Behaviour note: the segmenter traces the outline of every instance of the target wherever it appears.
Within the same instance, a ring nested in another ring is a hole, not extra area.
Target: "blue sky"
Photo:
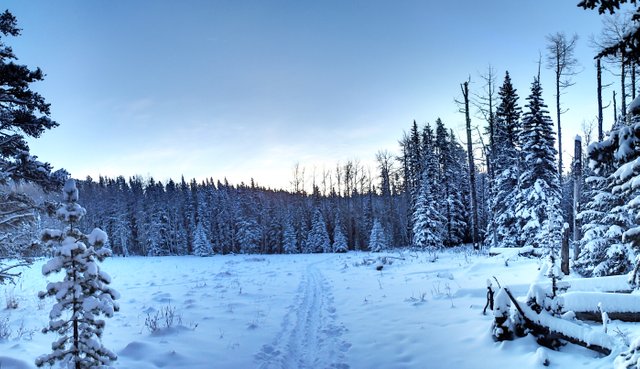
[[[296,161],[307,168],[307,173],[335,167],[336,163],[356,158],[375,172],[374,154],[379,150],[398,151],[397,141],[415,118],[420,124],[440,118],[463,138],[464,118],[453,101],[460,96],[460,83],[471,77],[471,90],[479,93],[482,83],[479,76],[490,64],[497,72],[499,85],[508,68],[523,104],[536,71],[539,52],[544,52],[545,35],[556,31],[580,35],[577,53],[582,72],[562,99],[570,111],[563,116],[565,148],[572,150],[571,142],[584,120],[593,120],[596,113],[594,65],[588,39],[602,28],[597,12],[576,8],[577,0],[415,1],[117,1],[31,1],[8,0],[3,4],[17,16],[24,35],[9,41],[22,63],[41,67],[48,77],[36,87],[52,106],[52,117],[62,125],[31,142],[32,152],[57,167],[67,168],[74,177],[129,175],[151,176],[163,181],[170,177],[229,179],[234,184],[254,178],[263,185],[288,188]],[[552,72],[543,68],[542,83],[551,113],[555,110]]]

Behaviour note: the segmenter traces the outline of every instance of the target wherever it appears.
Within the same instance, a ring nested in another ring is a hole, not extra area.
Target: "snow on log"
[[[589,278],[571,279],[563,279],[557,282],[557,286],[560,291],[564,291],[603,292],[607,292],[630,293],[633,289],[629,284],[628,275],[618,275],[616,276],[610,276]],[[534,283],[533,285],[540,289],[546,290],[550,290],[551,286],[551,282],[546,281]]]
[[[536,255],[541,254],[536,249],[531,246],[525,246],[521,248],[505,247],[491,247],[489,250],[489,255],[494,256],[501,255],[511,257],[515,256]]]
[[[544,311],[539,314],[530,308],[527,304],[519,302],[515,299],[509,290],[505,289],[509,297],[512,301],[525,322],[525,327],[531,330],[533,334],[539,337],[542,336],[546,339],[553,338],[558,338],[587,348],[605,355],[609,355],[616,346],[615,342],[610,336],[603,332],[592,329],[586,326],[580,325],[570,321],[555,317]]]
[[[561,295],[563,309],[566,311],[573,311],[578,319],[596,321],[602,321],[602,313],[605,312],[610,319],[634,322],[640,322],[640,295],[592,292],[569,292]]]
[[[612,292],[630,292],[634,289],[629,284],[629,275],[623,275],[609,276],[568,280],[566,279],[563,281],[569,284],[569,290],[574,291],[589,291]]]

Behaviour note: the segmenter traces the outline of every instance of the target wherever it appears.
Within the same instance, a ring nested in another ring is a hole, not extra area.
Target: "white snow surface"
[[[120,311],[107,321],[102,343],[119,355],[115,368],[155,369],[264,368],[335,368],[339,369],[402,368],[540,368],[541,351],[532,336],[498,343],[491,338],[492,314],[482,315],[487,289],[487,278],[495,278],[522,299],[539,274],[537,259],[514,257],[506,268],[503,258],[475,254],[468,249],[441,253],[434,263],[428,253],[399,253],[377,254],[360,253],[297,255],[233,255],[206,257],[110,257],[100,266],[113,277],[111,287],[121,292]],[[9,339],[0,342],[0,364],[2,368],[33,369],[35,357],[48,352],[55,335],[39,333],[48,321],[53,299],[41,301],[35,295],[47,285],[40,272],[45,261],[40,261],[25,272],[15,286],[1,286],[0,300],[12,294],[18,299],[19,308],[7,311],[2,300],[0,319],[8,318],[13,333]],[[587,349],[569,344],[557,351],[543,350],[553,368],[611,368],[617,352],[604,358]],[[145,319],[169,305],[182,317],[173,326],[151,333],[145,326]],[[617,327],[632,339],[640,335],[640,330],[629,324],[613,321],[608,325],[612,341]],[[376,258],[382,254],[396,257],[380,271],[362,261]],[[610,343],[598,323],[594,323],[593,343]],[[574,323],[567,322],[580,334],[587,334]],[[20,325],[26,333],[19,337]],[[559,318],[553,324],[564,324]]]

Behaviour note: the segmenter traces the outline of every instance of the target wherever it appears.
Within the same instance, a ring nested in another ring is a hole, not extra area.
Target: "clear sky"
[[[273,1],[149,0],[91,1],[9,0],[2,3],[17,16],[24,35],[9,40],[22,64],[41,67],[48,77],[36,87],[52,106],[52,117],[61,125],[31,143],[33,153],[58,168],[63,166],[76,178],[140,174],[160,180],[185,178],[227,178],[233,183],[248,182],[252,176],[259,184],[288,188],[295,162],[307,168],[307,173],[356,158],[375,169],[374,156],[378,150],[399,151],[397,142],[415,119],[421,124],[440,118],[464,139],[464,119],[453,100],[460,97],[460,83],[471,77],[471,92],[481,92],[481,75],[490,64],[497,72],[499,85],[508,68],[523,105],[537,68],[538,52],[544,53],[545,35],[559,31],[580,36],[577,52],[582,72],[562,98],[570,111],[563,116],[566,153],[573,153],[572,141],[584,120],[593,120],[596,114],[594,53],[587,40],[602,28],[598,12],[579,9],[576,0],[411,1],[339,0],[307,1]],[[555,108],[552,71],[542,69],[542,83],[552,116]],[[610,112],[605,115],[605,126],[611,126]]]

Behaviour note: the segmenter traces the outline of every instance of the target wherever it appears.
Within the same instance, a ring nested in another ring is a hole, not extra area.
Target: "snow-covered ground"
[[[507,268],[503,256],[476,255],[466,248],[440,254],[437,262],[429,262],[429,255],[418,253],[387,253],[395,258],[380,271],[362,261],[382,255],[363,253],[296,255],[232,255],[208,257],[111,258],[102,266],[113,278],[112,286],[122,294],[120,312],[107,322],[103,343],[118,354],[117,368],[151,369],[156,368],[184,369],[235,368],[513,368],[541,368],[541,356],[548,356],[553,368],[611,368],[614,355],[600,357],[592,351],[570,344],[558,352],[540,348],[531,337],[498,343],[491,338],[492,315],[482,315],[486,294],[486,279],[494,276],[519,296],[524,296],[538,275],[538,260],[511,256]],[[34,359],[48,350],[56,335],[39,333],[47,322],[52,300],[39,301],[35,294],[46,287],[40,273],[42,261],[24,273],[15,286],[2,286],[0,320],[9,318],[12,336],[0,343],[0,368],[5,369],[35,368]],[[175,313],[173,326],[151,332],[144,322],[167,310]],[[4,300],[13,296],[18,300],[18,309],[6,310]],[[619,324],[615,321],[608,325],[609,332],[614,332]],[[627,333],[629,326],[620,325],[620,330]]]

